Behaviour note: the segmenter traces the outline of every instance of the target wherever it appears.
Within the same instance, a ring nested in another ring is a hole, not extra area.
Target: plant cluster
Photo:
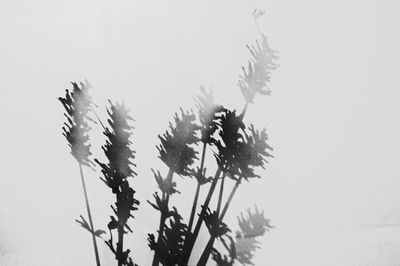
[[[252,265],[253,254],[259,244],[256,238],[261,236],[272,227],[262,212],[248,210],[247,216],[242,215],[238,218],[240,230],[233,239],[229,226],[224,222],[224,218],[240,185],[246,181],[261,177],[258,171],[265,168],[268,158],[273,157],[267,134],[265,129],[259,130],[253,125],[247,126],[244,119],[247,109],[254,101],[256,95],[270,95],[270,87],[271,71],[276,68],[277,52],[269,46],[266,36],[260,32],[261,38],[252,46],[247,46],[251,56],[246,67],[242,67],[243,74],[239,76],[238,86],[244,98],[244,106],[242,111],[231,109],[216,102],[212,92],[200,87],[201,93],[194,98],[197,112],[180,110],[174,117],[167,130],[158,137],[160,142],[156,147],[161,161],[167,166],[168,170],[164,175],[158,170],[151,169],[159,190],[153,194],[153,200],[147,202],[161,214],[157,233],[148,233],[148,245],[154,252],[152,266],[185,266],[198,258],[193,258],[193,250],[203,224],[208,229],[209,239],[195,265],[206,266],[210,256],[219,265],[232,265],[236,261],[244,265]],[[140,205],[130,181],[137,175],[134,168],[135,151],[131,150],[132,123],[133,119],[124,104],[109,102],[107,125],[103,124],[93,109],[94,105],[88,91],[90,84],[86,83],[73,83],[73,91],[66,90],[66,96],[59,98],[66,111],[67,121],[63,128],[63,133],[69,144],[72,154],[79,164],[89,222],[81,215],[77,222],[92,235],[97,265],[100,265],[97,248],[96,237],[103,239],[119,265],[135,266],[129,250],[124,245],[124,235],[133,232],[128,222]],[[107,225],[108,234],[103,230],[95,230],[89,204],[82,166],[100,169],[101,175],[100,179],[110,190],[115,197],[115,202],[111,206],[112,213]],[[175,175],[189,178],[195,181],[196,191],[193,197],[190,215],[187,220],[182,217],[176,206],[170,206],[170,198],[180,193],[174,180]],[[96,122],[90,117],[90,112],[96,116],[103,128],[106,140],[102,148],[107,162],[96,159],[92,163],[88,132],[92,123]],[[211,151],[216,164],[207,168],[216,168],[214,175],[210,176],[205,165],[206,152]],[[225,248],[227,254],[223,254],[215,248],[214,244],[218,239]],[[207,189],[205,199],[200,199],[201,189]],[[227,192],[225,187],[228,182],[232,183],[232,190]]]

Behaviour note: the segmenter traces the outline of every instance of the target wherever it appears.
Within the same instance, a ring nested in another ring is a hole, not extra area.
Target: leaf
[[[89,231],[91,234],[92,232],[92,231],[88,223],[82,215],[80,215],[81,220],[76,219],[75,221],[79,224],[85,229]]]
[[[95,236],[100,237],[102,236],[100,235],[107,233],[103,230],[97,229],[99,230],[97,230],[94,232]]]

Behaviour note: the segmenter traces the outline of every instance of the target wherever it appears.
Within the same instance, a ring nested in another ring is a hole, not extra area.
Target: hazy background
[[[94,259],[90,236],[73,221],[80,215],[86,213],[77,164],[74,160],[61,133],[64,111],[57,99],[70,86],[69,82],[87,79],[93,84],[92,95],[100,107],[99,114],[105,118],[106,99],[125,100],[135,119],[134,147],[137,151],[138,176],[134,182],[141,207],[132,223],[135,232],[127,242],[137,263],[148,266],[153,256],[147,246],[146,234],[156,231],[159,214],[145,202],[157,188],[149,168],[166,170],[156,153],[157,136],[165,129],[178,107],[193,108],[193,97],[202,85],[213,88],[216,99],[225,106],[242,109],[243,99],[236,84],[241,65],[245,65],[249,56],[245,43],[252,43],[258,34],[250,13],[256,8],[264,9],[267,14],[259,19],[260,26],[267,35],[272,47],[280,51],[279,69],[272,74],[272,97],[258,97],[246,116],[246,121],[267,128],[276,158],[272,160],[262,178],[240,188],[226,220],[236,229],[236,214],[257,203],[278,228],[265,236],[262,247],[257,254],[256,265],[400,265],[400,81],[400,5],[398,1],[365,0],[361,1],[277,1],[204,1],[200,2],[176,1],[103,0],[91,1],[1,1],[0,5],[0,122],[1,158],[0,197],[0,265],[93,265]],[[94,172],[85,170],[95,225],[105,229],[113,198]],[[184,204],[194,191],[195,183],[189,180],[177,183],[185,195],[174,198],[173,203],[188,211],[190,207]],[[99,145],[103,142],[99,127],[92,131],[95,155],[100,155]],[[100,243],[102,265],[115,265],[108,250]]]

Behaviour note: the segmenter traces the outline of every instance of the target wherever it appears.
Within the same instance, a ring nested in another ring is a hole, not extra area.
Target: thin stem
[[[117,250],[118,266],[122,266],[123,264],[122,258],[123,250],[123,243],[124,231],[124,227],[123,225],[119,225],[118,228],[118,237]]]
[[[207,262],[213,246],[215,239],[215,237],[211,237],[208,242],[204,251],[197,264],[197,266],[205,266]]]
[[[220,175],[222,171],[220,167],[216,172],[212,182],[205,201],[202,207],[202,209],[198,219],[192,236],[186,240],[184,245],[183,260],[182,265],[187,265],[191,253],[200,230],[204,217],[205,214],[210,202],[218,181]]]
[[[193,234],[189,239],[185,240],[183,255],[182,265],[187,265],[196,240],[200,230],[206,211],[208,207],[218,181],[220,175],[223,170],[219,167],[215,175],[203,206]],[[241,119],[242,121],[248,109],[248,103],[246,102],[241,115]],[[238,181],[235,185],[233,194],[230,195],[228,200],[229,204],[238,186]],[[226,204],[221,215],[222,219],[225,214],[227,210],[228,206]],[[213,239],[211,245],[213,245]],[[208,260],[209,253],[207,257]]]
[[[106,131],[106,128],[100,119],[98,115],[94,109],[90,106],[90,108],[95,115],[97,119],[105,131]]]
[[[201,186],[199,182],[198,181],[197,185],[194,199],[191,212],[190,218],[188,226],[188,233],[190,233],[193,225],[194,219],[195,214],[198,200],[200,192],[200,188]]]
[[[224,174],[222,177],[221,183],[220,185],[220,189],[218,201],[217,206],[217,214],[219,215],[221,207],[221,206],[223,195],[224,188],[225,178],[226,175]]]
[[[100,266],[100,262],[97,245],[95,233],[95,231],[92,218],[89,204],[88,195],[85,182],[84,177],[83,171],[81,163],[79,163],[79,167],[80,171],[82,185],[84,193],[86,206],[89,222],[90,227],[92,232],[92,237],[95,255],[96,263],[97,266]]]
[[[207,262],[211,252],[213,245],[215,241],[215,236],[211,236],[207,244],[207,245],[202,254],[197,265],[198,266],[205,266]],[[224,217],[231,202],[235,193],[236,193],[237,189],[243,178],[241,175],[237,181],[229,196],[229,197],[219,218],[219,222],[222,222]]]
[[[191,213],[188,226],[188,233],[192,232],[191,231],[194,220],[195,212],[196,212],[197,204],[200,192],[200,184],[198,181],[197,186],[195,196],[193,201]],[[203,145],[201,163],[198,175],[202,175],[203,173],[204,162],[205,158],[206,150],[207,143],[205,142],[204,141]]]
[[[161,210],[160,222],[159,226],[157,244],[161,241],[164,229],[166,218],[166,214],[164,210]],[[172,183],[172,180],[174,172],[173,168],[170,168],[166,178],[167,180],[167,182]],[[152,266],[158,266],[159,264],[159,260],[155,250],[153,258]],[[164,198],[167,208],[169,202],[170,194],[165,195],[164,191],[162,195],[163,202],[164,202]]]
[[[237,189],[243,178],[243,176],[240,176],[230,194],[222,212],[219,218],[220,221],[222,222],[222,221],[233,198],[237,190]]]

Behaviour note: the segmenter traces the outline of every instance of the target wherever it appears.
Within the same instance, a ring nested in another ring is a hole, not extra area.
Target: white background
[[[157,135],[163,132],[179,107],[191,108],[200,85],[212,87],[217,101],[229,107],[241,109],[244,101],[236,84],[240,70],[250,56],[244,44],[252,43],[258,34],[250,13],[256,8],[264,9],[267,14],[259,19],[260,26],[267,35],[272,47],[280,51],[279,68],[272,76],[272,97],[257,97],[246,116],[246,121],[267,128],[276,158],[271,160],[262,178],[240,188],[226,220],[236,229],[236,215],[257,203],[277,227],[263,238],[263,244],[256,257],[256,265],[400,265],[400,167],[400,74],[400,6],[397,1],[360,0],[344,1],[205,1],[194,3],[179,1],[100,0],[96,1],[4,1],[0,2],[0,104],[1,138],[0,209],[0,265],[92,265],[94,261],[90,237],[74,221],[85,209],[77,164],[70,154],[61,132],[64,110],[56,98],[64,95],[64,90],[71,87],[69,82],[87,79],[93,84],[92,94],[104,119],[107,99],[125,101],[136,121],[133,141],[137,154],[138,174],[133,183],[142,206],[131,224],[135,232],[127,241],[137,263],[148,266],[153,256],[147,246],[146,235],[156,231],[159,215],[146,201],[157,188],[149,168],[167,171],[161,161],[157,159]],[[85,169],[95,224],[105,229],[113,199],[97,174]],[[183,195],[173,199],[186,218],[196,182],[176,178]],[[92,132],[93,154],[102,159],[99,145],[103,143],[100,127],[95,127]],[[113,259],[103,243],[99,243],[103,265],[114,265]]]

